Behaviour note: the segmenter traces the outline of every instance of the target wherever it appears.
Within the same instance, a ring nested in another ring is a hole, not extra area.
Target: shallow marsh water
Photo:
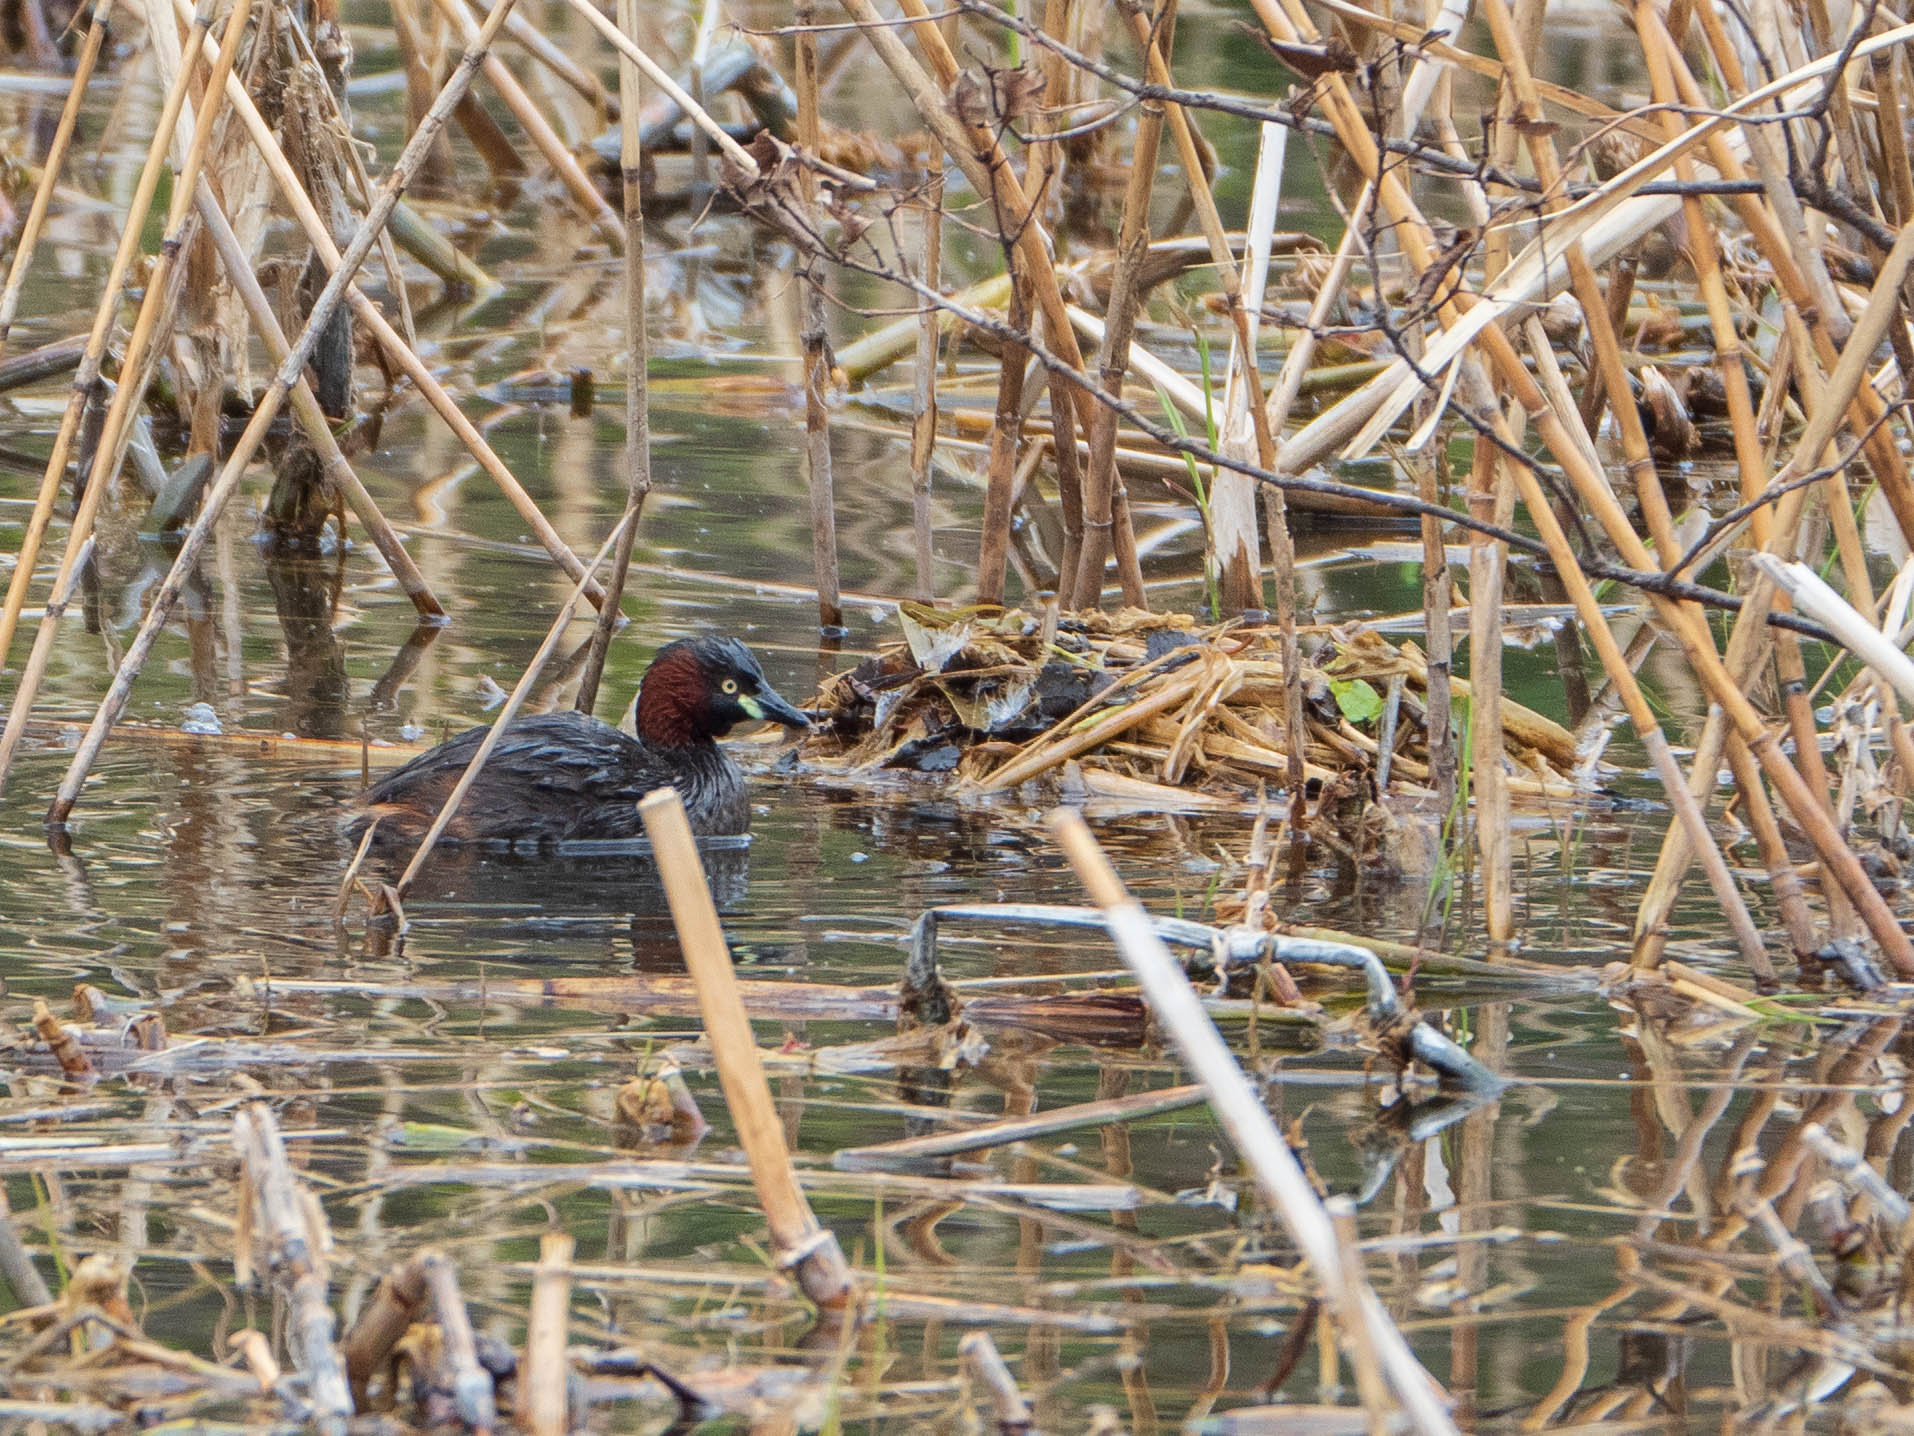
[[[350,1312],[389,1265],[429,1242],[453,1253],[481,1330],[518,1338],[540,1234],[562,1228],[580,1243],[574,1340],[635,1344],[694,1385],[724,1365],[818,1370],[796,1302],[766,1292],[763,1231],[746,1186],[705,1173],[691,1192],[637,1188],[574,1167],[631,1157],[611,1123],[611,1093],[652,1054],[696,1037],[695,1021],[567,1006],[394,996],[395,985],[677,971],[675,945],[642,861],[448,854],[420,886],[402,948],[367,939],[361,908],[341,928],[332,907],[350,852],[336,821],[359,784],[358,738],[424,742],[477,721],[516,679],[568,586],[444,430],[415,400],[398,406],[359,469],[454,617],[429,643],[367,546],[272,569],[253,537],[262,474],[136,688],[133,731],[113,738],[60,853],[38,824],[76,730],[42,723],[0,800],[0,955],[10,1016],[86,981],[115,997],[157,999],[172,1032],[282,1039],[247,1069],[272,1094],[334,1229],[333,1280]],[[1823,1090],[1886,1134],[1901,1100],[1898,1031],[1779,1023],[1669,1037],[1589,991],[1491,1000],[1425,981],[1419,993],[1516,1084],[1502,1101],[1430,1140],[1391,1142],[1359,1052],[1346,1046],[1271,1056],[1270,1098],[1332,1191],[1381,1184],[1361,1212],[1372,1277],[1427,1364],[1482,1427],[1609,1418],[1670,1424],[1785,1402],[1791,1365],[1653,1282],[1705,1287],[1725,1271],[1705,1241],[1731,1224],[1725,1166],[1742,1119],[1772,1148]],[[885,1292],[886,1309],[818,1399],[874,1430],[957,1429],[954,1347],[969,1320],[984,1319],[1052,1430],[1081,1429],[1098,1403],[1139,1433],[1256,1399],[1300,1304],[1297,1283],[1253,1262],[1293,1260],[1202,1107],[972,1158],[977,1174],[1012,1182],[1130,1182],[1142,1193],[1135,1212],[1050,1212],[1014,1198],[979,1198],[938,1222],[907,1184],[828,1177],[832,1152],[905,1134],[912,1119],[1004,1113],[1026,1083],[1038,1110],[1183,1080],[1157,1049],[1110,1051],[1005,1036],[989,1067],[949,1078],[773,1073],[823,1217]],[[795,296],[782,271],[741,262],[749,240],[725,219],[694,235],[680,218],[654,237],[661,390],[654,398],[657,480],[599,711],[621,707],[656,644],[719,629],[750,641],[788,697],[892,632],[886,603],[854,597],[841,651],[820,653],[809,600],[809,528],[791,364]],[[866,794],[814,783],[748,741],[758,813],[748,864],[719,883],[729,937],[749,977],[880,987],[897,981],[910,920],[942,902],[1076,900],[1076,884],[1036,822],[1043,798],[959,802],[933,780],[898,780]],[[270,1299],[232,1290],[231,1073],[183,1070],[167,1082],[129,1076],[62,1099],[46,1074],[9,1073],[0,1137],[58,1101],[73,1107],[59,1134],[174,1143],[177,1160],[47,1173],[6,1154],[7,1196],[37,1249],[137,1251],[136,1302],[150,1331],[200,1352],[271,1316]],[[501,208],[481,256],[510,286],[497,300],[420,316],[460,393],[480,394],[522,370],[619,372],[617,264],[586,258],[586,232],[536,183]],[[1666,814],[1593,797],[1583,807],[1524,818],[1516,847],[1525,957],[1571,969],[1621,960]],[[620,412],[474,399],[468,408],[573,547],[589,553],[620,510]],[[1154,911],[1200,918],[1241,883],[1246,822],[1128,814],[1096,823],[1132,888]],[[846,588],[862,595],[907,592],[910,546],[905,446],[847,415],[836,449]],[[97,612],[106,634],[66,621],[42,709],[84,721],[165,555],[127,510],[106,521]],[[1275,898],[1285,919],[1413,941],[1428,903],[1427,881],[1377,882],[1320,853]],[[1338,530],[1302,536],[1317,617],[1358,619],[1417,607],[1416,570],[1395,556],[1335,560],[1337,547],[1399,543],[1404,533]],[[62,218],[46,249],[16,348],[81,328],[112,239],[105,211]],[[948,940],[947,973],[963,979],[1115,967],[1103,943],[1071,937]],[[1177,508],[1143,504],[1158,605],[1196,607],[1196,536]],[[943,475],[938,500],[941,593],[956,595],[972,547],[978,492]],[[0,447],[44,454],[64,391],[52,385],[0,418]],[[819,1048],[885,1036],[888,1023],[763,1023],[766,1047]],[[1698,898],[1681,911],[1673,952],[1730,971],[1715,912]],[[1558,709],[1547,645],[1508,656],[1517,696]],[[724,1164],[733,1149],[714,1079],[694,1066],[688,1079],[715,1128],[691,1159]],[[16,549],[35,479],[0,475],[0,551]],[[1287,1381],[1285,1400],[1353,1400],[1310,1355]],[[88,191],[123,197],[133,159],[123,136],[88,177]],[[338,982],[341,991],[263,1000],[233,984],[268,977]],[[1446,951],[1482,953],[1466,895],[1437,932]],[[1716,1119],[1679,1192],[1662,1187],[1698,1114]],[[612,1429],[661,1430],[661,1399],[599,1413]],[[259,755],[235,736],[288,733],[342,744]],[[1629,1272],[1642,1215],[1669,1202],[1648,1267]],[[369,85],[360,113],[375,134],[392,123],[390,93]],[[225,740],[178,731],[194,703],[211,704]],[[49,99],[12,96],[10,122],[28,130]],[[1889,1053],[1880,1065],[1838,1066],[1846,1051]],[[359,72],[391,64],[368,38]]]

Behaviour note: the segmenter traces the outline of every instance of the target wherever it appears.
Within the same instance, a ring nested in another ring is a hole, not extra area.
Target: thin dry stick
[[[75,64],[68,94],[44,163],[43,172],[19,238],[0,303],[0,352],[4,352],[27,274],[57,185],[83,100],[104,41],[113,0],[95,0],[88,30]]]
[[[1142,296],[1138,275],[1150,245],[1149,212],[1165,118],[1162,105],[1146,100],[1139,115],[1116,241],[1116,256],[1099,355],[1099,382],[1104,391],[1121,396],[1132,356],[1132,337]],[[1115,500],[1121,486],[1116,463],[1117,416],[1113,407],[1098,405],[1088,431],[1088,456],[1084,471],[1084,518],[1082,550],[1074,574],[1063,573],[1059,586],[1061,603],[1067,609],[1099,606],[1105,565],[1114,543]],[[1166,0],[1155,27],[1159,32],[1174,0]]]
[[[186,100],[192,66],[181,66],[168,91],[127,214],[118,247],[108,271],[85,350],[80,361],[22,541],[0,619],[0,666],[4,668],[38,555],[83,412],[98,382],[100,366],[121,300],[123,285],[140,241],[163,164]],[[55,581],[55,595],[70,583],[73,561],[85,537],[80,531],[82,513],[88,529],[98,498],[92,494],[84,495],[74,521],[74,535]],[[204,35],[211,23],[211,0],[203,0],[191,15],[192,35]],[[11,751],[0,744],[0,783],[4,779]],[[148,295],[156,301],[157,291],[149,287]]]
[[[831,363],[823,288],[824,276],[815,257],[807,258],[799,280],[803,318],[801,333],[805,395],[806,445],[814,561],[820,629],[829,634],[843,633],[828,399]],[[818,68],[814,27],[816,13],[814,0],[797,0],[795,13],[799,145],[813,156],[820,150]],[[809,165],[800,168],[799,193],[807,210],[816,211],[818,178]]]
[[[661,788],[646,795],[637,805],[657,862],[686,967],[696,983],[700,1010],[725,1097],[769,1228],[778,1267],[795,1268],[806,1295],[821,1308],[837,1311],[853,1301],[858,1288],[833,1234],[819,1224],[793,1172],[782,1125],[765,1078],[732,963],[681,799],[673,788]]]
[[[442,1252],[431,1250],[421,1254],[421,1264],[441,1335],[444,1362],[451,1378],[455,1412],[467,1430],[477,1436],[486,1436],[497,1423],[497,1410],[491,1377],[479,1363],[469,1313],[459,1287],[456,1267]]]
[[[202,545],[293,387],[303,375],[308,358],[407,183],[428,152],[432,139],[470,84],[512,0],[501,0],[480,37],[481,47],[462,56],[420,128],[404,150],[325,287],[314,302],[301,335],[256,404],[255,412],[205,499],[196,531]],[[22,734],[40,678],[44,673],[58,613],[50,606],[15,698],[5,733],[0,735],[0,782],[4,779]],[[143,662],[167,616],[156,601],[92,722],[101,731],[96,746],[123,708],[139,663]],[[199,551],[188,539],[168,576],[167,588],[181,590]]]
[[[525,1366],[519,1385],[518,1420],[534,1436],[563,1436],[570,1430],[567,1394],[569,1370],[566,1360],[574,1239],[565,1233],[549,1232],[542,1236],[527,1327]],[[620,88],[624,115],[636,113],[629,90]],[[621,22],[628,17],[632,0],[623,0]]]
[[[913,540],[917,599],[927,604],[934,600],[932,532],[932,471],[937,433],[936,368],[941,314],[934,305],[924,304],[920,308],[915,377],[915,407],[911,443]],[[944,192],[943,153],[935,138],[927,140],[926,168],[928,179],[921,213],[923,233],[922,282],[933,289],[941,289],[942,207]]]
[[[959,1356],[966,1370],[988,1393],[998,1430],[1006,1436],[1029,1431],[1032,1425],[1031,1411],[1017,1386],[1014,1376],[987,1332],[975,1331],[966,1335],[959,1343]]]
[[[1470,690],[1469,722],[1474,829],[1479,860],[1479,883],[1486,933],[1492,942],[1506,944],[1515,937],[1511,872],[1512,839],[1502,716],[1502,672],[1503,640],[1501,615],[1507,546],[1473,531],[1469,541]],[[1503,457],[1485,438],[1476,437],[1467,503],[1472,517],[1501,525],[1513,504],[1503,501],[1511,492]],[[1497,403],[1493,393],[1474,397],[1491,405]]]
[[[327,1296],[327,1281],[321,1237],[310,1225],[309,1213],[318,1210],[303,1199],[274,1116],[265,1102],[249,1102],[234,1113],[234,1142],[241,1159],[244,1224],[261,1233],[269,1245],[268,1267],[287,1293],[291,1307],[289,1345],[296,1367],[306,1379],[311,1421],[326,1436],[343,1433],[354,1409],[345,1366],[334,1338],[335,1324]]]
[[[638,120],[641,98],[638,69],[621,54],[619,64],[622,195],[625,225],[625,310],[627,343],[626,428],[625,456],[628,524],[619,539],[606,599],[600,606],[576,704],[578,712],[592,713],[613,633],[621,617],[620,604],[639,521],[652,484],[648,405],[648,338],[646,310],[644,220],[642,202],[642,160]],[[619,0],[619,25],[635,37],[637,22],[633,0]]]
[[[535,685],[537,677],[557,647],[583,595],[584,581],[579,581],[562,604],[547,633],[468,764],[442,806],[393,890],[402,899],[459,809],[490,756]],[[606,538],[587,567],[587,579],[626,529],[636,518],[629,509]]]
[[[1335,1231],[1321,1200],[1255,1090],[1206,1013],[1180,966],[1166,949],[1144,910],[1129,896],[1080,815],[1058,808],[1048,816],[1052,831],[1096,906],[1103,910],[1113,942],[1142,987],[1153,1015],[1175,1044],[1182,1059],[1209,1092],[1213,1110],[1304,1257],[1345,1329],[1364,1325],[1393,1394],[1416,1432],[1449,1434],[1457,1429],[1440,1399],[1440,1388],[1419,1362],[1362,1275],[1346,1267]]]
[[[85,780],[150,652],[149,631],[156,637],[179,598],[226,504],[226,495],[209,491],[200,513],[182,541],[165,581],[153,598],[140,634],[120,661],[106,699],[76,749],[44,821],[51,827],[66,824],[83,788]],[[254,325],[276,362],[284,362],[291,349],[238,241],[203,175],[198,184],[199,212]],[[302,371],[290,395],[296,417],[318,451],[327,472],[350,494],[357,492],[367,509],[376,514],[375,504],[340,451],[324,414]],[[428,617],[443,618],[443,611],[394,534],[391,542],[402,562],[393,569]]]

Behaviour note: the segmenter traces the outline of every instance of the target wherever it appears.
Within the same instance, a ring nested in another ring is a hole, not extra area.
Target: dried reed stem
[[[1145,100],[1140,109],[1116,241],[1116,258],[1099,350],[1099,384],[1105,392],[1121,396],[1132,358],[1132,334],[1144,296],[1138,278],[1150,244],[1149,213],[1165,116],[1161,105]],[[1116,495],[1122,490],[1116,464],[1117,415],[1113,407],[1098,405],[1089,424],[1087,461],[1085,466],[1083,542],[1074,575],[1066,571],[1060,582],[1060,599],[1065,609],[1095,606],[1100,603],[1104,568],[1112,545]],[[1175,0],[1164,0],[1165,12]]]
[[[234,1139],[244,1177],[241,1198],[247,1226],[263,1235],[269,1251],[267,1266],[286,1293],[291,1306],[289,1344],[294,1363],[306,1380],[310,1420],[325,1436],[342,1436],[354,1408],[346,1370],[334,1338],[335,1322],[328,1300],[324,1248],[328,1234],[311,1226],[320,1209],[305,1200],[290,1165],[276,1120],[266,1102],[249,1102],[234,1112]]]
[[[825,278],[814,256],[807,258],[800,279],[807,466],[819,627],[828,635],[841,636],[843,632],[828,399],[832,367],[824,297]],[[813,156],[819,152],[819,103],[814,0],[795,0],[798,131],[801,148]],[[811,166],[799,169],[800,194],[807,209],[816,212],[817,178]]]
[[[614,630],[622,616],[620,606],[638,526],[652,483],[648,397],[648,344],[641,144],[638,119],[642,99],[638,68],[621,54],[618,61],[620,105],[621,179],[625,229],[625,308],[627,356],[625,468],[629,522],[618,539],[611,579],[599,611],[576,702],[578,712],[592,713]],[[637,20],[634,0],[618,0],[619,28],[636,38]]]
[[[451,1380],[454,1410],[464,1427],[475,1436],[487,1436],[497,1424],[498,1416],[491,1377],[479,1363],[470,1316],[459,1286],[457,1268],[441,1251],[429,1249],[419,1257],[440,1333],[444,1363]]]
[[[998,1431],[1005,1436],[1017,1436],[1032,1429],[1031,1409],[1018,1388],[1014,1377],[987,1331],[974,1331],[964,1336],[959,1344],[959,1356],[966,1372],[981,1385],[988,1394]]]
[[[526,1340],[525,1367],[520,1383],[518,1420],[532,1436],[565,1436],[569,1430],[567,1349],[571,1292],[571,1268],[575,1247],[574,1238],[562,1232],[548,1232],[541,1238],[540,1253],[535,1271]],[[621,87],[624,114],[636,114],[629,90]],[[621,22],[630,16],[631,0],[623,0]]]
[[[795,1268],[806,1295],[821,1308],[837,1311],[854,1301],[858,1287],[832,1232],[820,1226],[794,1174],[782,1124],[762,1068],[729,953],[681,800],[673,788],[649,792],[637,805],[661,874],[686,967],[696,982],[700,1010],[738,1140],[747,1157],[780,1269]]]
[[[919,313],[911,451],[913,545],[917,600],[928,604],[934,600],[932,509],[932,477],[937,431],[936,369],[941,313],[934,305],[922,304]],[[922,282],[932,289],[941,289],[942,259],[942,208],[945,189],[942,148],[934,138],[927,140],[926,167],[927,180],[921,215],[923,245]]]

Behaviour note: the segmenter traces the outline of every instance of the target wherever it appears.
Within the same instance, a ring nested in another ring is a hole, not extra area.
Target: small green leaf
[[[1344,717],[1353,724],[1359,726],[1380,716],[1383,709],[1383,699],[1370,684],[1360,679],[1330,680],[1330,689]]]

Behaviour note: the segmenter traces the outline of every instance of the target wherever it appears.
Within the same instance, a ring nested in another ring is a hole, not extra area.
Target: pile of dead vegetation
[[[1137,611],[1043,616],[989,606],[944,611],[907,603],[899,608],[902,638],[824,683],[812,707],[819,722],[802,749],[805,760],[853,772],[885,767],[954,776],[961,789],[999,791],[1064,770],[1094,796],[1164,800],[1170,807],[1208,798],[1232,805],[1285,785],[1290,772],[1289,699],[1278,630],[1235,622],[1205,629],[1188,616]],[[1306,790],[1428,797],[1427,660],[1413,643],[1392,644],[1378,633],[1353,625],[1303,634],[1300,690]],[[1515,795],[1542,796],[1571,792],[1577,744],[1566,728],[1504,699],[1503,724]],[[1467,681],[1451,680],[1458,712],[1468,700]]]

